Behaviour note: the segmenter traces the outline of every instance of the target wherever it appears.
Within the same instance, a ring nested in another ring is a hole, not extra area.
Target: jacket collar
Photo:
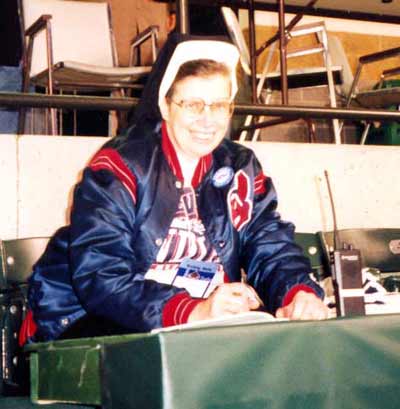
[[[183,182],[184,180],[180,164],[177,155],[176,151],[172,143],[168,134],[166,124],[164,120],[162,123],[162,148],[163,152],[172,171],[177,178],[179,180]],[[200,184],[204,177],[211,167],[212,163],[212,155],[208,154],[200,158],[196,167],[191,183],[193,188],[196,188]]]

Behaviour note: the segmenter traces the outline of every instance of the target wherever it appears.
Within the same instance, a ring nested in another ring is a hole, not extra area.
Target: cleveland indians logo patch
[[[250,181],[246,173],[241,170],[235,174],[233,185],[228,193],[227,199],[229,212],[233,226],[239,231],[250,221],[253,205],[252,201],[250,198]]]

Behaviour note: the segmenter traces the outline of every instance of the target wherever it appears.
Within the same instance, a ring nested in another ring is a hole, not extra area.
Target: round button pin
[[[230,167],[226,166],[217,170],[214,175],[212,179],[213,185],[218,188],[223,187],[229,184],[233,177],[234,173],[233,169]]]

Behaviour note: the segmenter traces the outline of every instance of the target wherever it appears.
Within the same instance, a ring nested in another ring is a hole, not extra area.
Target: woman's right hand
[[[254,289],[248,285],[243,283],[226,283],[217,287],[208,298],[198,304],[191,313],[188,319],[188,323],[197,321],[232,315],[258,309],[260,306],[259,298]]]

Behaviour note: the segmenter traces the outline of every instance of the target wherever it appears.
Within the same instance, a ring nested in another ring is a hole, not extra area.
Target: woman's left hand
[[[291,320],[320,320],[327,319],[329,311],[328,307],[323,303],[323,301],[314,294],[305,292],[300,290],[294,297],[291,303],[284,307],[279,308],[276,312],[276,318],[287,318]]]

